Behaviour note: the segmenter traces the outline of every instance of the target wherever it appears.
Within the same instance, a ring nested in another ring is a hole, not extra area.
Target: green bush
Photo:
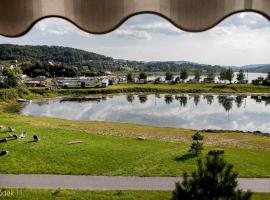
[[[16,89],[1,89],[0,92],[0,100],[6,101],[13,100],[17,99],[18,98],[18,94]]]

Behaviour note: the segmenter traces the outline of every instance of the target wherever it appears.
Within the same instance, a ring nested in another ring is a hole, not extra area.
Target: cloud
[[[181,33],[183,33],[184,32],[180,30],[174,26],[169,22],[162,22],[156,21],[156,23],[147,24],[133,25],[130,26],[129,29],[136,30],[147,31],[149,33],[158,34],[173,35],[177,35]]]
[[[170,23],[170,22],[163,18],[159,16],[147,14],[143,14],[131,18],[124,23],[121,27],[114,32],[115,35],[123,37],[128,37],[129,39],[142,40],[150,40],[152,39],[154,34],[165,35],[178,35],[185,32],[180,30]]]
[[[229,27],[227,26],[244,27],[248,27],[251,29],[259,29],[270,28],[270,23],[266,18],[261,15],[256,13],[246,12],[245,13],[237,14],[234,15],[224,20],[220,25],[220,26]]]
[[[152,38],[151,34],[148,32],[140,30],[124,29],[119,29],[121,30],[117,30],[111,35],[116,35],[118,37],[124,38],[123,37],[130,39],[141,40],[151,40]]]
[[[54,35],[59,36],[76,34],[77,35],[85,37],[90,37],[91,35],[81,30],[69,22],[63,19],[57,18],[49,18],[41,21],[36,24],[35,29],[41,32],[43,36],[44,35]]]

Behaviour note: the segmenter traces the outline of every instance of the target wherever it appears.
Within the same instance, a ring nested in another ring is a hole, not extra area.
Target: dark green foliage
[[[198,132],[196,132],[192,137],[193,140],[203,140],[204,136],[202,135]]]
[[[167,77],[165,78],[167,81],[171,81],[173,78],[173,74],[169,71],[167,71],[165,76]]]
[[[147,78],[147,74],[146,73],[142,71],[143,72],[140,72],[138,79],[142,79],[146,80]]]
[[[203,65],[195,63],[185,62],[187,63],[168,62],[150,62],[148,63],[136,63],[138,64],[142,66],[143,66],[144,71],[151,72],[164,72],[168,71],[173,72],[178,72],[182,69],[187,69],[191,71],[200,70],[198,71],[209,70],[218,71],[218,72],[222,70],[222,67],[217,65]]]
[[[209,155],[209,153],[206,157],[206,161],[204,164],[201,159],[198,159],[197,165],[198,167],[197,172],[193,172],[191,178],[188,177],[187,173],[183,173],[183,181],[176,183],[176,188],[173,194],[172,200],[250,200],[252,195],[251,192],[244,193],[240,190],[237,189],[238,182],[237,181],[238,174],[233,171],[233,165],[229,164],[224,160],[222,155],[218,154]]]
[[[45,61],[52,60],[57,62],[70,63],[81,62],[85,60],[110,60],[111,58],[101,55],[89,52],[82,50],[72,48],[56,46],[32,46],[28,45],[24,46],[8,44],[1,44],[0,47],[0,60],[17,60],[21,62],[22,61],[33,61],[31,62]]]
[[[6,61],[17,60],[19,64],[26,63],[26,65],[36,65],[41,62],[42,66],[35,66],[33,74],[54,77],[54,70],[58,69],[56,75],[65,70],[71,70],[71,74],[74,69],[71,67],[77,67],[81,75],[89,76],[93,76],[93,72],[97,73],[107,71],[126,71],[127,68],[137,72],[142,70],[148,72],[163,72],[167,71],[174,72],[178,72],[182,69],[187,69],[190,71],[197,71],[209,70],[217,72],[221,71],[223,69],[221,66],[203,65],[195,63],[185,62],[150,62],[128,61],[116,61],[109,57],[86,51],[72,48],[57,46],[32,46],[28,45],[24,46],[8,44],[0,44],[0,60]],[[48,65],[48,61],[53,61],[58,64],[54,66]],[[23,67],[27,69],[27,66]],[[61,75],[65,77],[65,74]]]
[[[180,73],[180,79],[185,80],[188,78],[188,73],[187,69],[182,69]]]
[[[59,77],[65,76],[66,77],[72,77],[76,76],[80,73],[78,68],[73,66],[69,66],[65,64],[62,64],[58,66],[52,66],[48,65],[48,63],[37,62],[35,63],[25,63],[21,64],[21,68],[24,74],[25,74],[31,77],[41,76],[52,77],[56,76]]]
[[[127,82],[134,82],[133,74],[132,71],[129,71],[127,74]]]
[[[190,148],[189,153],[190,151],[192,155],[197,156],[200,154],[203,149],[203,143],[198,141],[193,141]]]
[[[201,76],[201,71],[200,70],[196,70],[194,74],[195,75],[195,79],[200,80]]]
[[[14,88],[18,86],[19,82],[19,80],[18,76],[15,72],[14,70],[9,69],[5,68],[7,69],[4,69],[2,73],[4,77],[5,76],[6,77],[4,81],[4,84],[8,87]]]
[[[232,69],[230,68],[228,69],[222,70],[220,73],[220,80],[227,80],[231,83],[234,76],[234,73]]]
[[[6,101],[11,100],[17,99],[18,98],[18,94],[16,89],[0,89],[0,100]]]
[[[245,79],[245,75],[243,70],[240,70],[238,74],[237,75],[237,80],[239,81],[243,81]]]
[[[192,137],[193,141],[190,148],[189,152],[191,152],[194,156],[198,156],[201,152],[203,149],[203,136],[198,132],[196,132]]]

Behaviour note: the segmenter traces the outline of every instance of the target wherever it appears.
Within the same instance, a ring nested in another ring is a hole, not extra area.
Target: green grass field
[[[8,199],[17,200],[48,200],[52,199],[65,200],[120,200],[170,200],[172,196],[172,191],[98,191],[76,190],[65,190],[57,189],[59,190],[37,189],[5,189],[0,192],[0,200],[10,200]],[[270,200],[270,194],[264,193],[254,193],[252,200]]]
[[[28,117],[10,114],[0,113],[0,125],[12,126],[16,129],[17,133],[21,131],[27,131],[29,134],[27,138],[0,144],[1,149],[7,150],[11,153],[7,156],[1,157],[0,168],[0,173],[30,174],[56,174],[97,175],[150,176],[180,176],[185,171],[190,172],[196,168],[196,158],[187,158],[186,154],[189,148],[191,141],[192,130],[168,128],[162,128],[147,126],[116,123],[94,122],[78,122],[56,119],[40,118]],[[228,132],[224,133],[204,133],[206,146],[203,152],[204,156],[210,149],[217,148],[224,148],[226,153],[225,158],[235,166],[235,170],[238,171],[241,177],[270,177],[270,138],[256,135],[233,132]],[[33,134],[37,135],[42,139],[38,142],[29,143]],[[84,143],[71,145],[65,144],[71,141],[81,141]],[[138,136],[143,136],[147,138],[144,142],[137,139]],[[8,135],[4,133],[0,133],[1,138]]]

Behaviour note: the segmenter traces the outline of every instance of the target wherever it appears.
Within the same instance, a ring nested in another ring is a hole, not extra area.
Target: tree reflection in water
[[[165,95],[164,100],[165,98],[165,103],[167,104],[171,104],[173,101],[173,96],[171,95]]]
[[[255,100],[258,104],[259,103],[265,102],[266,107],[268,105],[270,105],[270,96],[251,96],[251,99]]]
[[[212,104],[214,100],[214,96],[212,95],[206,95],[205,94],[204,99],[206,99],[207,104],[210,105]]]
[[[197,106],[199,104],[200,100],[200,95],[195,95],[194,94],[193,99],[195,106]]]
[[[175,96],[175,99],[179,101],[180,102],[180,106],[182,107],[186,107],[188,98],[186,97],[188,96],[182,95],[180,96]]]
[[[142,104],[147,102],[148,98],[147,95],[140,94],[142,95],[138,95],[138,100],[139,98],[140,103],[142,103]]]
[[[245,98],[247,98],[247,96],[237,96],[235,101],[236,103],[236,105],[239,109],[241,107],[243,103]]]
[[[128,102],[133,103],[133,102],[135,99],[134,95],[133,94],[129,94],[125,96],[127,97],[126,98]]]
[[[220,105],[222,105],[226,112],[229,112],[232,108],[233,104],[233,100],[227,98],[227,96],[218,96],[218,101]]]

